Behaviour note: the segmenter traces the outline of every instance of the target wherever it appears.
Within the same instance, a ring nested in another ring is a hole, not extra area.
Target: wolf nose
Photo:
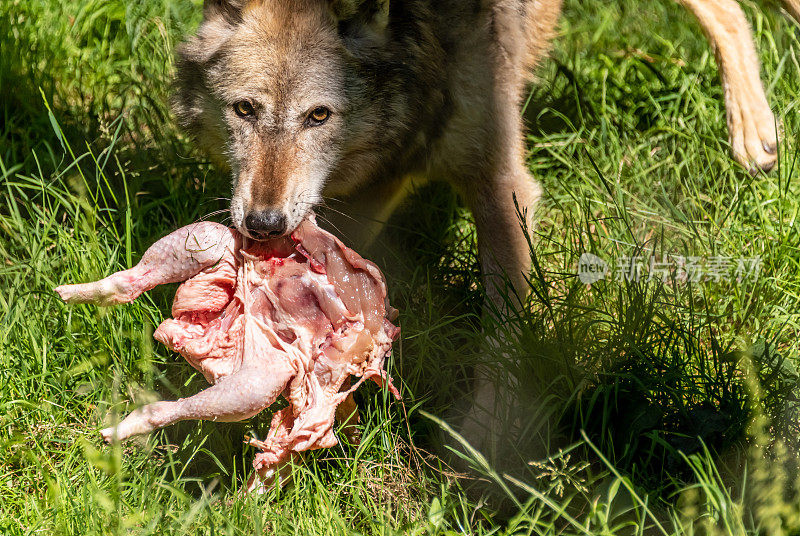
[[[276,237],[284,234],[287,228],[287,222],[286,217],[281,210],[268,209],[261,211],[254,210],[249,212],[245,219],[245,228],[254,239],[261,240],[272,237]]]

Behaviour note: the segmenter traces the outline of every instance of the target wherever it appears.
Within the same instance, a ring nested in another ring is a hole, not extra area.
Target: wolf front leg
[[[453,182],[471,210],[475,221],[481,270],[486,292],[484,311],[488,326],[495,317],[503,323],[507,314],[521,307],[529,293],[528,277],[531,265],[531,254],[526,231],[532,231],[534,211],[541,193],[541,188],[526,168],[520,108],[520,97],[525,80],[524,73],[519,67],[523,51],[517,51],[519,55],[509,54],[510,42],[506,48],[498,46],[492,53],[502,67],[496,67],[496,75],[485,82],[491,89],[491,106],[480,119],[472,152],[476,156],[451,159]],[[506,355],[513,346],[500,337],[515,337],[513,330],[503,330],[504,335],[495,335],[490,328],[483,349],[487,358],[475,371],[475,380],[471,407],[466,413],[459,429],[466,440],[493,460],[503,460],[516,437],[512,431],[515,420],[512,416],[518,403],[515,377],[511,372],[516,355]],[[501,366],[502,362],[512,364],[512,368]],[[467,109],[463,115],[468,121],[470,114]]]
[[[269,363],[246,366],[212,386],[191,397],[174,401],[162,401],[147,405],[134,411],[117,425],[102,430],[101,434],[108,443],[114,439],[123,440],[135,435],[145,434],[182,420],[208,420],[226,422],[232,422],[250,418],[269,406],[274,402],[294,375],[295,371],[287,360],[276,358]]]
[[[541,191],[537,182],[521,165],[519,169],[510,168],[507,173],[493,180],[479,183],[476,187],[477,199],[470,202],[471,210],[475,219],[482,275],[490,305],[500,313],[519,304],[529,292],[527,280],[531,265],[531,254],[526,234],[532,231],[533,213]]]
[[[475,220],[482,273],[487,299],[484,308],[484,318],[499,318],[522,306],[529,291],[527,279],[531,264],[530,247],[525,233],[531,231],[534,209],[540,195],[539,185],[521,164],[516,166],[511,161],[507,171],[490,180],[477,182],[474,193],[478,195],[470,203]],[[508,458],[510,445],[518,439],[512,431],[516,426],[514,415],[519,401],[515,399],[519,392],[516,378],[500,363],[505,362],[513,363],[516,356],[504,354],[507,341],[498,339],[493,335],[486,338],[484,352],[490,358],[476,367],[472,406],[465,416],[460,432],[463,437],[495,463]],[[505,333],[513,337],[512,330]]]
[[[730,141],[734,157],[753,172],[757,169],[769,170],[775,165],[777,154],[777,140],[776,123],[765,94],[759,71],[760,66],[753,35],[746,17],[736,0],[677,0],[694,13],[715,50],[724,92]]]
[[[133,268],[115,273],[99,281],[81,284],[59,286],[55,290],[63,300],[69,303],[95,303],[99,305],[108,305],[131,302],[143,292],[162,284],[180,282],[219,262],[234,262],[234,254],[238,234],[223,225],[212,222],[199,222],[179,229],[157,241],[145,252],[140,262]]]

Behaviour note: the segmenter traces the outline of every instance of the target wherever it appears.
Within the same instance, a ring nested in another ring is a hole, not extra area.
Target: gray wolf
[[[446,180],[459,192],[474,214],[483,272],[489,298],[500,304],[507,283],[522,295],[531,258],[517,211],[518,205],[528,226],[541,189],[525,167],[519,102],[531,69],[545,52],[560,9],[559,1],[507,0],[206,0],[199,31],[178,50],[175,109],[179,119],[216,161],[232,170],[233,192],[230,209],[233,225],[243,234],[257,239],[290,233],[325,195],[351,199],[351,211],[365,222],[385,221],[414,179]],[[494,388],[485,373],[479,382],[469,437],[478,438],[483,423],[492,422]],[[360,227],[365,242],[375,232],[371,225]]]
[[[349,200],[348,213],[362,218],[357,230],[364,242],[375,236],[376,222],[385,222],[411,185],[421,180],[447,180],[473,212],[488,299],[503,308],[503,296],[509,289],[524,295],[531,258],[522,226],[530,227],[540,188],[525,166],[520,101],[532,69],[546,53],[560,14],[561,0],[205,0],[202,22],[196,34],[179,48],[174,108],[181,122],[218,164],[231,170],[233,187],[230,211],[233,224],[242,234],[259,239],[289,233],[327,196]],[[716,49],[724,87],[733,156],[747,167],[769,169],[774,165],[777,145],[774,117],[764,96],[751,31],[735,0],[679,0],[695,14]],[[494,420],[495,390],[489,375],[479,372],[474,408],[463,430],[480,447],[481,428]],[[784,0],[796,14],[798,0]]]

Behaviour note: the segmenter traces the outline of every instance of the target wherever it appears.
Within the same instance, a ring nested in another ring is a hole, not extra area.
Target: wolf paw
[[[776,120],[765,98],[760,97],[750,98],[744,94],[729,99],[727,107],[730,141],[734,157],[737,161],[748,169],[752,174],[756,174],[759,170],[768,171],[774,167],[777,159],[777,147],[778,141]]]

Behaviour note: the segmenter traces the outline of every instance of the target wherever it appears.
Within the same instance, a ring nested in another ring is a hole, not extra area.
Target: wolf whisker
[[[328,219],[323,216],[318,216],[321,221],[327,224],[335,229],[338,235],[345,238],[349,241],[350,237],[340,229],[332,222]]]
[[[226,213],[230,213],[228,209],[223,209],[219,210],[213,211],[204,215],[200,217],[197,221],[204,221],[215,216]]]

